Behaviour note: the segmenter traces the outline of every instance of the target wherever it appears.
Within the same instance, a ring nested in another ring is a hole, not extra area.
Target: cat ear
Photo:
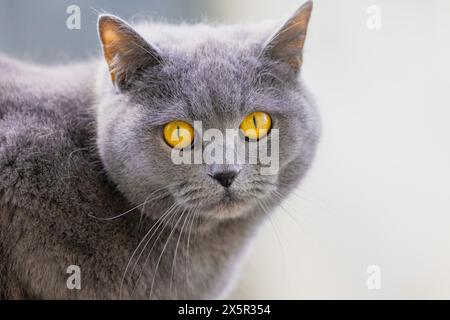
[[[302,61],[303,48],[306,36],[308,24],[313,6],[313,1],[308,1],[299,8],[295,13],[269,40],[263,50],[263,56],[279,64],[279,70],[290,75],[296,75],[300,69]]]
[[[112,15],[100,15],[98,19],[98,31],[103,50],[104,56],[109,68],[111,78],[114,84],[121,86],[125,85],[130,76],[141,68],[157,65],[161,62],[160,56],[155,48],[154,48],[141,37],[129,24],[117,17]]]

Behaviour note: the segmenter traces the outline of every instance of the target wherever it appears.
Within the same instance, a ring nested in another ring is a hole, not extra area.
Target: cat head
[[[166,25],[156,24],[139,26],[135,29],[114,15],[99,16],[98,29],[106,63],[98,87],[97,126],[97,143],[102,161],[109,175],[122,193],[135,205],[141,205],[147,201],[147,207],[159,199],[170,199],[182,210],[195,210],[201,214],[221,218],[229,218],[245,214],[246,209],[259,205],[263,208],[279,201],[298,181],[309,167],[319,135],[318,115],[300,80],[303,50],[312,3],[307,1],[287,22],[277,29],[270,25],[248,26]],[[243,149],[244,160],[226,158],[229,154],[235,155]],[[264,152],[251,153],[252,147],[267,148],[264,160]],[[274,170],[263,171],[268,166]],[[235,133],[232,139],[226,138]]]

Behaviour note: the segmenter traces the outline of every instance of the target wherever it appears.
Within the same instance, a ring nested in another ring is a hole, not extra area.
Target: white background
[[[260,233],[232,298],[450,298],[450,1],[356,1],[316,0],[306,45],[303,78],[315,96],[323,118],[323,136],[315,163],[307,178]],[[257,21],[263,18],[288,17],[302,2],[292,1],[231,0],[222,2],[218,9],[224,21]],[[367,290],[368,265],[378,265],[381,269],[381,290]],[[365,12],[370,5],[377,5],[381,10],[381,30],[369,30],[366,25],[369,15]]]

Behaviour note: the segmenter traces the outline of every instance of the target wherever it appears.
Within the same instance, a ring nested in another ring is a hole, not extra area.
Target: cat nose
[[[217,181],[223,186],[226,188],[228,188],[232,183],[236,177],[237,176],[238,172],[234,171],[223,171],[214,174],[210,176]]]

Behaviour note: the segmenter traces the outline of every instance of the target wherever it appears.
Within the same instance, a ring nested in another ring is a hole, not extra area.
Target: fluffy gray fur
[[[113,86],[103,61],[56,67],[33,66],[0,55],[0,298],[91,299],[137,298],[142,299],[199,299],[224,297],[246,246],[272,209],[297,185],[310,166],[319,136],[319,119],[315,108],[297,73],[263,53],[276,29],[273,25],[242,26],[174,25],[148,24],[135,28],[147,41],[138,47],[155,50],[150,57],[141,52],[131,52],[134,63],[120,70],[120,60],[113,70],[127,74]],[[237,128],[245,115],[255,110],[263,110],[271,115],[274,128],[280,129],[280,169],[277,175],[261,176],[259,165],[174,165],[170,158],[170,148],[164,141],[161,133],[164,123],[179,119],[187,121],[202,120],[204,128]],[[210,177],[212,173],[228,169],[240,171],[228,191]],[[78,265],[81,269],[81,290],[69,290],[66,285],[68,265]],[[100,65],[98,76],[92,72]]]

